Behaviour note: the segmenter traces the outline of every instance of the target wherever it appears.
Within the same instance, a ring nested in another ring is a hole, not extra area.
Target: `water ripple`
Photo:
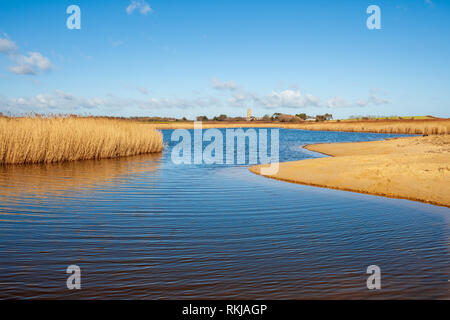
[[[449,298],[450,214],[448,209],[419,203],[292,184],[268,179],[249,173],[246,166],[177,166],[170,162],[170,143],[163,155],[149,155],[127,158],[45,165],[0,167],[0,298],[92,298],[183,299],[206,298],[250,299],[431,298]],[[308,143],[375,140],[389,136],[365,133],[312,132],[300,130],[280,130],[281,160],[286,161],[319,156],[300,147]],[[382,272],[382,290],[369,292],[366,287],[366,267],[372,264],[380,265]],[[72,264],[80,265],[82,272],[82,291],[69,291],[66,287],[66,267]],[[170,139],[170,131],[164,131],[165,141]]]

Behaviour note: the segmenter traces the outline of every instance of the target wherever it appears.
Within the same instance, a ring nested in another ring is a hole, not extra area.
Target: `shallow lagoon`
[[[9,166],[0,169],[0,297],[5,298],[25,297],[34,298],[137,298],[158,299],[171,298],[292,299],[315,298],[449,298],[450,280],[450,209],[406,200],[393,199],[286,183],[251,174],[245,165],[176,165],[171,161],[170,152],[175,143],[170,142],[171,129],[163,133],[168,146],[162,155],[149,155],[117,159],[19,167]],[[378,140],[398,135],[292,130],[280,130],[280,161],[287,161],[322,156],[303,149],[302,145],[311,143]],[[380,266],[382,275],[382,290],[370,291],[366,288],[366,267],[374,264]],[[66,267],[74,263],[81,268],[82,290],[70,291],[66,288]]]

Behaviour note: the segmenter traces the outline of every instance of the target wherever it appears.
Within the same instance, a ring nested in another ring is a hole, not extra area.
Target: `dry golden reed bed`
[[[162,134],[153,127],[143,124],[130,121],[83,117],[35,117],[9,118],[1,117],[0,122],[0,164],[54,163],[55,162],[119,157],[150,153],[161,152],[163,148],[163,141]]]
[[[203,122],[203,128],[220,128],[243,127],[259,127],[278,128],[329,131],[363,132],[384,133],[411,134],[450,134],[450,119],[431,119],[429,120],[392,120],[344,121],[339,122],[335,121],[317,122],[286,123],[278,122],[261,122],[257,121],[253,122]],[[157,123],[153,124],[156,128],[161,129],[193,128],[193,122],[172,122],[170,123]]]
[[[337,122],[324,122],[305,124],[302,127],[301,123],[298,128],[310,130],[333,131],[362,132],[387,133],[400,134],[426,134],[430,135],[441,134],[450,134],[450,119],[434,119],[432,120],[390,120],[346,122],[347,121]],[[286,128],[290,128],[289,124]]]

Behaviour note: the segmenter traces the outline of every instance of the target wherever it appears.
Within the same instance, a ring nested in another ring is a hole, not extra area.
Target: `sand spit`
[[[305,146],[306,149],[333,156],[331,157],[281,163],[278,173],[268,177],[295,183],[324,187],[383,196],[413,200],[450,207],[450,135],[432,135],[434,136],[399,138],[382,141],[349,143],[318,144]],[[250,171],[259,174],[261,165],[251,167]]]

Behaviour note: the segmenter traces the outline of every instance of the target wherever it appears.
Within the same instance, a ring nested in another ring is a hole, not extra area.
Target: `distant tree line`
[[[218,116],[215,116],[211,119],[210,119],[205,115],[200,116],[196,117],[196,120],[199,121],[206,121],[210,120],[217,121],[246,121],[246,118],[242,117],[228,117],[227,115],[223,114],[222,114]]]
[[[260,118],[251,117],[250,121],[261,121],[268,122],[272,121],[283,122],[300,122],[308,120],[325,121],[332,120],[333,118],[332,114],[327,113],[323,115],[309,116],[305,113],[302,113],[294,115],[279,113],[275,113],[271,116],[267,114]],[[195,117],[197,121],[206,121],[210,120],[217,121],[245,121],[249,119],[242,117],[229,117],[225,114],[221,114],[220,116],[214,116],[211,120],[205,115]]]
[[[274,113],[271,118],[273,121],[288,122],[299,122],[309,120],[321,121],[325,121],[332,120],[333,118],[332,114],[327,113],[323,115],[309,116],[305,113],[302,113],[294,115],[284,114],[278,113]]]

